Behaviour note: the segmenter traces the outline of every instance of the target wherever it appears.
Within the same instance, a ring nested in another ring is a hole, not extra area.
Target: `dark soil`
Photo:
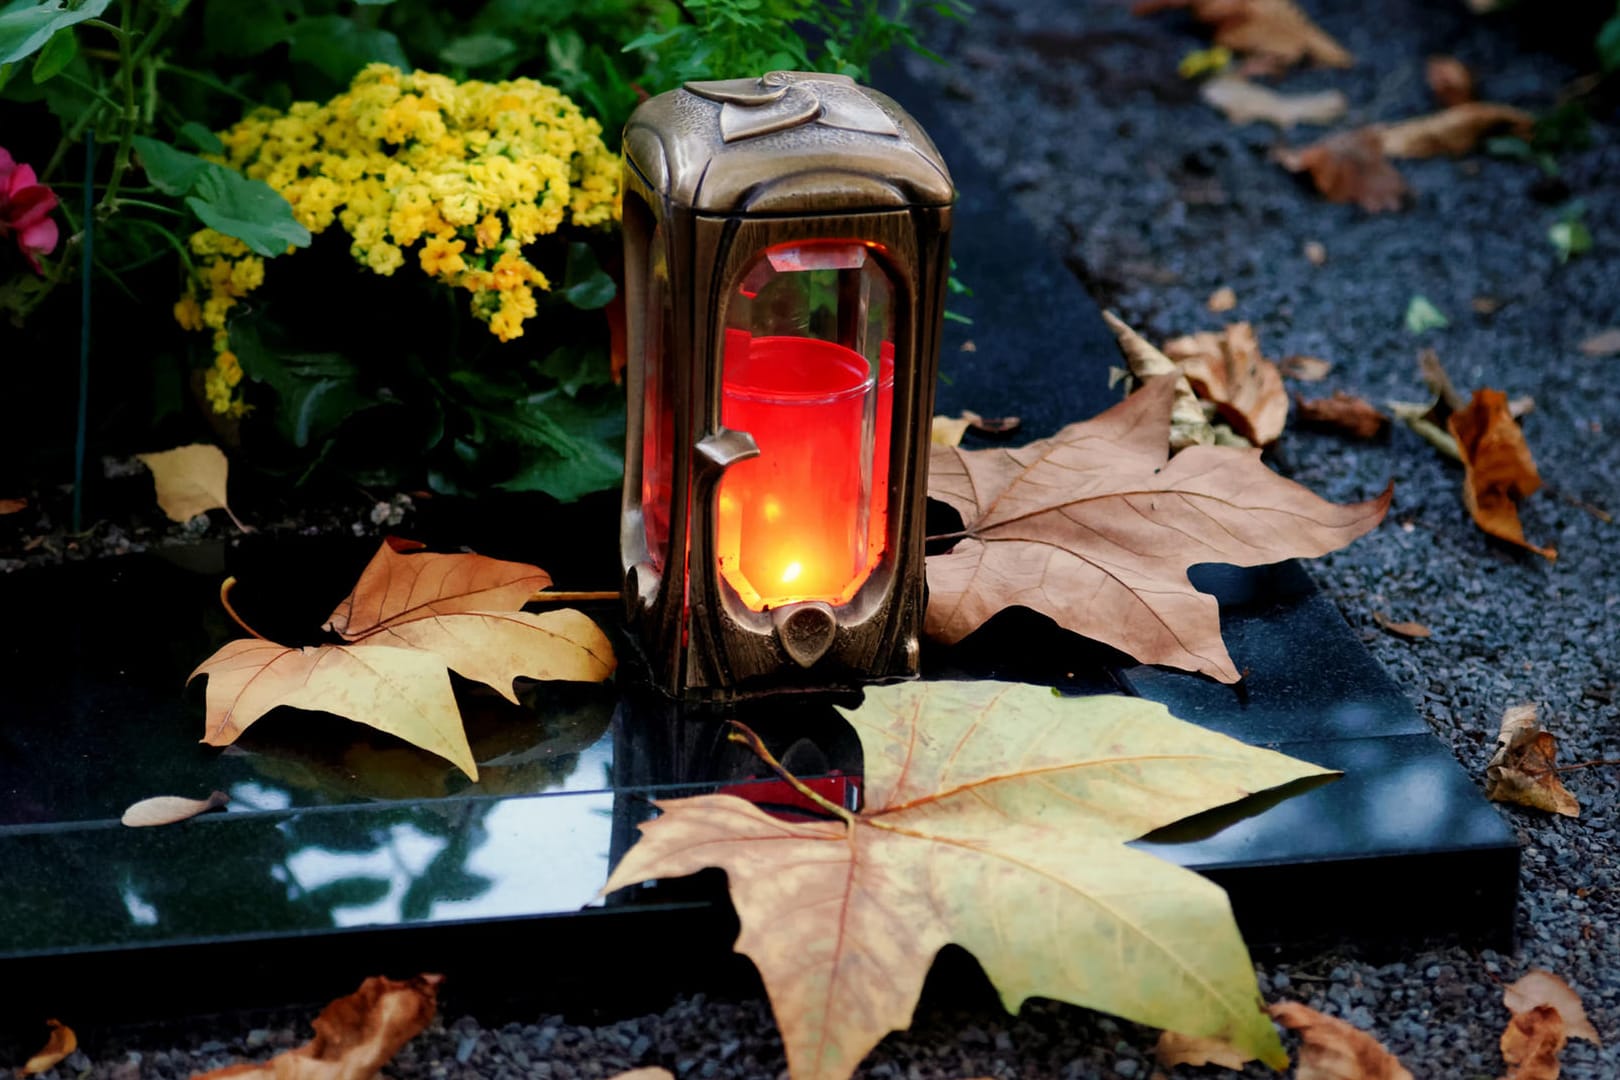
[[[1120,4],[1066,0],[982,1],[968,26],[938,28],[935,43],[952,67],[916,66],[1010,188],[1010,205],[1034,218],[1096,298],[1154,338],[1218,326],[1227,318],[1253,321],[1268,355],[1311,354],[1334,362],[1330,378],[1305,392],[1353,391],[1376,401],[1424,397],[1414,358],[1420,345],[1436,347],[1460,387],[1491,386],[1536,399],[1524,428],[1548,485],[1524,506],[1526,534],[1559,550],[1556,563],[1493,542],[1474,528],[1459,500],[1460,469],[1403,428],[1370,445],[1316,432],[1290,432],[1280,456],[1294,477],[1329,497],[1348,501],[1397,480],[1389,524],[1313,567],[1318,580],[1469,771],[1481,774],[1504,707],[1534,700],[1567,762],[1620,758],[1616,657],[1620,657],[1620,561],[1614,557],[1620,454],[1610,432],[1620,421],[1616,360],[1583,356],[1577,343],[1620,322],[1620,136],[1613,107],[1599,104],[1588,147],[1559,151],[1555,179],[1527,163],[1483,156],[1400,164],[1418,195],[1406,212],[1377,216],[1326,203],[1267,158],[1277,144],[1306,142],[1316,133],[1230,125],[1175,74],[1178,59],[1207,39],[1182,15],[1134,20]],[[1525,847],[1517,946],[1510,954],[1439,945],[1392,957],[1343,948],[1259,965],[1267,1000],[1298,999],[1376,1033],[1418,1077],[1500,1076],[1501,985],[1538,966],[1560,973],[1577,989],[1606,1046],[1575,1041],[1563,1052],[1564,1077],[1589,1080],[1620,1076],[1620,870],[1615,824],[1620,768],[1592,767],[1564,777],[1583,807],[1579,820],[1508,809]],[[664,1065],[681,1077],[771,1077],[784,1066],[766,1002],[679,997],[663,1013],[598,1025],[552,1016],[495,1028],[458,1013],[451,995],[444,1018],[402,1052],[388,1072],[397,1077],[599,1077],[638,1065]],[[1428,53],[1452,52],[1475,70],[1484,97],[1546,112],[1582,72],[1583,30],[1549,29],[1539,13],[1476,19],[1460,2],[1309,0],[1311,14],[1358,57],[1350,71],[1302,71],[1286,77],[1285,90],[1343,89],[1353,104],[1345,125],[1404,118],[1432,109],[1421,71]],[[1148,1077],[1155,1032],[1079,1009],[1037,1001],[1012,1018],[990,1007],[925,1006],[911,1031],[886,1039],[863,1068],[865,1077]],[[268,1053],[304,1037],[309,1013],[223,1016],[172,1028],[101,1032],[55,1076],[167,1077]],[[1546,232],[1569,198],[1582,199],[1594,248],[1561,265]],[[1413,336],[1402,325],[1412,295],[1423,294],[1451,319],[1449,328]],[[1410,641],[1376,629],[1374,612],[1428,624],[1434,636]],[[1204,301],[1220,285],[1234,288],[1240,303],[1227,317],[1209,314]],[[545,978],[545,958],[513,958],[525,978]],[[1310,240],[1326,246],[1327,262],[1315,267],[1302,252]],[[949,403],[945,403],[999,415],[996,401]],[[958,272],[976,289],[995,289],[963,265]],[[1378,895],[1365,902],[1400,906],[1401,895]],[[993,363],[992,343],[978,342],[978,358]]]

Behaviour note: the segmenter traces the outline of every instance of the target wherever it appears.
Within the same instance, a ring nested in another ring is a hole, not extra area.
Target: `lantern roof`
[[[843,75],[777,70],[756,78],[693,82],[642,103],[628,119],[623,141],[626,158],[648,183],[675,204],[702,213],[829,213],[949,205],[956,196],[947,168],[925,131],[894,100]]]

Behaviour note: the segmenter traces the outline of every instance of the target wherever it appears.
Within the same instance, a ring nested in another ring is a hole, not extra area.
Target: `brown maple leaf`
[[[1295,1080],[1413,1080],[1412,1074],[1374,1037],[1342,1020],[1326,1015],[1297,1002],[1281,1002],[1270,1007],[1270,1013],[1277,1022],[1300,1033],[1302,1042]]]
[[[1290,0],[1140,0],[1133,7],[1133,14],[1140,16],[1173,9],[1188,9],[1195,19],[1214,28],[1213,42],[1235,52],[1256,55],[1270,62],[1272,67],[1286,67],[1307,59],[1323,66],[1350,67],[1354,57],[1313,22]]]
[[[1400,122],[1376,126],[1384,153],[1390,158],[1424,158],[1438,156],[1459,156],[1471,152],[1486,135],[1507,128],[1514,135],[1529,137],[1534,125],[1534,116],[1511,106],[1488,102],[1466,102],[1434,113]]]
[[[1230,324],[1221,332],[1202,332],[1166,341],[1163,352],[1182,369],[1198,396],[1215,404],[1220,414],[1236,432],[1258,447],[1268,445],[1281,435],[1286,425],[1289,400],[1277,365],[1263,357],[1251,324],[1243,322]]]
[[[549,577],[539,568],[467,554],[403,554],[421,545],[389,538],[367,566],[351,595],[333,613],[326,626],[346,639],[345,643],[295,648],[256,637],[228,642],[193,672],[188,681],[208,675],[204,743],[226,746],[269,710],[281,706],[334,713],[388,732],[452,761],[476,782],[478,776],[446,669],[485,684],[516,704],[515,678],[602,682],[615,666],[611,645],[597,625],[578,610],[565,609],[536,614],[518,610]]]
[[[1375,128],[1363,127],[1336,134],[1302,148],[1277,150],[1273,156],[1290,172],[1308,172],[1317,190],[1330,202],[1355,204],[1370,213],[1400,210],[1409,193],[1408,185],[1386,156],[1381,135]]]
[[[1213,445],[1217,437],[1186,375],[1177,364],[1149,342],[1111,311],[1103,310],[1103,319],[1115,335],[1117,343],[1132,375],[1141,382],[1157,376],[1175,375],[1175,395],[1170,414],[1169,447],[1178,450],[1194,445]]]
[[[1187,567],[1207,562],[1250,566],[1335,550],[1379,524],[1388,508],[1393,489],[1367,502],[1344,506],[1329,503],[1264,466],[1258,450],[1192,446],[1169,458],[1165,434],[1176,381],[1167,377],[1150,380],[1139,392],[1090,421],[1068,425],[1054,436],[1019,448],[975,451],[935,447],[930,464],[929,495],[956,508],[965,523],[954,549],[926,560],[929,597],[924,626],[932,638],[957,642],[1007,606],[1026,606],[1047,615],[1065,628],[1125,651],[1140,661],[1201,672],[1228,683],[1240,678],[1221,640],[1216,599],[1191,587]]]
[[[1587,1017],[1581,1000],[1572,988],[1557,974],[1541,969],[1534,969],[1504,989],[1503,1002],[1515,1016],[1539,1006],[1549,1006],[1557,1010],[1563,1019],[1569,1037],[1582,1038],[1600,1046],[1602,1041],[1598,1033]]]
[[[1448,55],[1433,55],[1428,58],[1425,68],[1426,81],[1435,98],[1442,106],[1451,107],[1472,101],[1475,97],[1473,76],[1467,67],[1455,57]]]
[[[1513,1068],[1503,1080],[1557,1080],[1560,1074],[1559,1056],[1567,1040],[1565,1022],[1558,1010],[1550,1005],[1541,1005],[1514,1014],[1501,1037],[1500,1046],[1504,1060]]]
[[[261,1064],[241,1063],[194,1076],[193,1080],[223,1080],[227,1078],[261,1078],[265,1080],[366,1080],[377,1075],[399,1050],[430,1023],[435,1013],[440,974],[422,974],[404,981],[377,976],[366,978],[357,992],[330,1002],[313,1022],[315,1037],[303,1046],[284,1052]]]
[[[1537,705],[1523,704],[1510,707],[1504,712],[1495,750],[1486,770],[1486,795],[1493,801],[1512,803],[1572,817],[1579,817],[1579,805],[1574,796],[1563,786],[1557,771],[1557,740],[1551,733],[1541,729],[1536,723]]]
[[[1295,395],[1297,418],[1302,424],[1333,429],[1359,439],[1372,439],[1378,436],[1388,424],[1388,418],[1375,407],[1364,399],[1337,389],[1330,398],[1308,399]]]
[[[1477,526],[1487,533],[1537,553],[1552,561],[1557,555],[1555,548],[1535,545],[1526,540],[1515,503],[1537,491],[1542,482],[1521,429],[1511,414],[1505,393],[1489,388],[1476,389],[1468,406],[1447,417],[1447,428],[1455,440],[1465,471],[1463,499]]]

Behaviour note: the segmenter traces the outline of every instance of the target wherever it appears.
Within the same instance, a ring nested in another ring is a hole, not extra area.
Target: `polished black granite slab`
[[[200,745],[203,690],[183,684],[195,664],[237,633],[216,601],[220,579],[234,573],[236,608],[265,635],[290,644],[308,642],[371,555],[373,542],[265,536],[0,577],[0,896],[0,978],[89,1019],[326,997],[377,971],[447,970],[458,993],[627,1002],[661,984],[751,978],[728,949],[736,928],[717,872],[597,899],[596,892],[658,798],[713,789],[764,773],[749,753],[725,740],[720,716],[687,714],[637,688],[630,667],[601,687],[528,686],[518,707],[475,685],[456,682],[481,778],[475,785],[442,760],[357,724],[282,709],[224,751]],[[1000,677],[1049,684],[1071,693],[1127,692],[1162,701],[1190,721],[1345,772],[1343,778],[1258,797],[1157,833],[1140,843],[1225,885],[1251,944],[1450,935],[1500,944],[1511,934],[1519,855],[1510,830],[1297,563],[1253,570],[1197,567],[1194,580],[1222,598],[1223,633],[1245,681],[1236,688],[1149,667],[1067,634],[1033,613],[1009,610],[959,646],[925,650],[925,677]],[[939,410],[1022,415],[1030,438],[1105,407],[1112,342],[1092,305],[922,99],[902,96],[935,135],[963,190],[953,250],[975,294],[950,303],[973,324],[948,323]],[[434,547],[538,562],[565,588],[598,589],[616,582],[616,495],[562,507],[541,498],[425,502],[410,532]],[[859,743],[826,702],[772,702],[741,713],[803,775],[859,773]],[[232,796],[226,811],[168,828],[131,830],[117,822],[124,807],[151,794],[203,795],[217,788]],[[612,630],[617,604],[586,609]]]

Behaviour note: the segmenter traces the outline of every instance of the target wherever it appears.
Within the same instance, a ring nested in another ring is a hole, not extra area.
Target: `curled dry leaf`
[[[1253,328],[1247,321],[1228,325],[1222,332],[1202,332],[1166,341],[1163,353],[1181,367],[1198,396],[1214,403],[1223,419],[1240,435],[1256,446],[1267,446],[1282,434],[1287,422],[1288,397],[1276,364],[1262,357]]]
[[[646,1067],[628,1071],[617,1075],[609,1080],[675,1080],[674,1075],[667,1070],[659,1067]]]
[[[986,434],[997,435],[1004,434],[1017,429],[1022,421],[1017,417],[986,418],[970,410],[963,410],[959,417],[955,418],[939,415],[932,417],[931,438],[932,445],[947,446],[958,446],[969,427]]]
[[[1513,1015],[1500,1040],[1501,1054],[1512,1070],[1502,1080],[1557,1080],[1560,1074],[1559,1056],[1566,1042],[1565,1023],[1558,1010],[1549,1005],[1542,1005]]]
[[[1172,1068],[1178,1065],[1196,1066],[1215,1065],[1234,1070],[1242,1069],[1253,1057],[1221,1040],[1207,1037],[1194,1037],[1167,1030],[1161,1033],[1155,1048],[1156,1060],[1162,1068]]]
[[[1420,623],[1408,621],[1395,621],[1382,612],[1374,611],[1372,617],[1375,623],[1383,629],[1395,635],[1408,638],[1421,639],[1429,638],[1432,632],[1428,627]]]
[[[1239,76],[1221,76],[1205,82],[1200,89],[1202,99],[1219,110],[1234,124],[1265,122],[1287,130],[1297,124],[1322,125],[1332,123],[1344,115],[1348,107],[1347,99],[1342,92],[1335,90],[1301,94],[1283,94]]]
[[[1412,1074],[1371,1035],[1339,1019],[1328,1016],[1297,1002],[1280,1002],[1270,1007],[1270,1014],[1280,1024],[1299,1033],[1302,1042],[1295,1080],[1413,1080]]]
[[[1334,429],[1359,439],[1371,439],[1377,437],[1388,425],[1388,418],[1366,400],[1337,389],[1329,399],[1304,399],[1296,394],[1295,399],[1298,417],[1302,423]]]
[[[1350,67],[1354,57],[1307,17],[1291,0],[1138,0],[1132,11],[1139,16],[1174,9],[1188,9],[1196,20],[1214,27],[1214,42],[1235,52],[1258,55],[1274,62],[1274,66],[1285,67],[1308,59],[1322,66]]]
[[[379,1072],[403,1046],[423,1030],[435,1015],[440,974],[421,974],[405,981],[376,976],[367,978],[355,993],[331,1002],[312,1023],[316,1036],[303,1046],[285,1052],[261,1064],[238,1064],[198,1075],[192,1080],[222,1080],[227,1077],[260,1080],[368,1080]]]
[[[1586,1016],[1582,1002],[1573,989],[1557,974],[1541,969],[1534,969],[1504,989],[1503,1002],[1515,1016],[1540,1006],[1550,1006],[1560,1013],[1569,1037],[1585,1039],[1600,1046],[1602,1041],[1595,1028]]]
[[[258,718],[279,705],[329,712],[378,728],[450,760],[475,781],[478,777],[446,669],[487,685],[516,704],[515,678],[601,682],[616,666],[610,642],[595,623],[578,610],[564,609],[537,614],[516,610],[551,579],[540,568],[468,554],[403,554],[420,546],[391,538],[383,543],[348,598],[333,613],[325,627],[347,639],[345,644],[293,648],[256,638],[228,642],[188,677],[208,676],[204,743],[221,746],[234,742]]]
[[[236,516],[227,503],[228,460],[219,448],[208,444],[193,444],[161,452],[136,455],[152,473],[159,506],[172,521],[184,522],[211,509],[223,509],[242,532],[251,531]]]
[[[869,688],[860,708],[843,712],[861,740],[865,765],[863,810],[829,820],[783,821],[732,795],[706,795],[657,803],[663,816],[647,824],[604,887],[604,893],[646,880],[682,876],[715,865],[725,870],[741,929],[735,946],[760,968],[795,1080],[844,1080],[887,1032],[908,1027],[926,975],[939,949],[952,941],[973,953],[1011,1012],[1032,995],[1054,998],[1158,1026],[1173,1023],[1191,1034],[1223,1038],[1274,1066],[1286,1063],[1274,1029],[1258,1006],[1258,987],[1223,891],[1197,875],[1127,846],[1128,841],[1186,816],[1325,770],[1182,723],[1154,702],[1118,696],[1066,698],[1034,685],[987,681],[936,681]]]
[[[1381,137],[1377,129],[1364,127],[1336,134],[1303,148],[1284,149],[1274,152],[1275,159],[1291,172],[1308,172],[1317,190],[1330,202],[1355,204],[1370,213],[1399,210],[1410,191],[1405,180],[1386,157]]]
[[[1222,286],[1211,293],[1205,304],[1209,312],[1220,313],[1231,310],[1237,306],[1237,298],[1234,290],[1228,286]]]
[[[1582,341],[1579,346],[1580,351],[1587,356],[1596,357],[1620,356],[1620,326],[1602,331]]]
[[[121,818],[122,824],[129,827],[150,827],[176,823],[224,806],[229,802],[229,796],[220,791],[214,791],[206,799],[196,799],[173,796],[157,796],[138,801],[126,809]]]
[[[1424,158],[1436,156],[1459,156],[1471,152],[1485,136],[1504,129],[1515,135],[1528,138],[1534,126],[1534,117],[1523,110],[1502,104],[1486,102],[1466,102],[1432,114],[1376,127],[1384,154],[1392,158]]]
[[[1323,380],[1331,371],[1332,365],[1329,361],[1316,357],[1301,355],[1294,355],[1283,358],[1278,365],[1280,373],[1286,378],[1304,382],[1314,382]]]
[[[1438,102],[1443,106],[1450,107],[1472,101],[1475,96],[1473,76],[1467,67],[1453,55],[1433,55],[1427,59],[1425,71],[1427,84]]]
[[[1014,449],[933,448],[927,494],[956,508],[965,524],[954,549],[926,560],[929,597],[924,626],[930,637],[957,642],[1008,606],[1021,605],[1043,613],[1067,629],[1127,652],[1140,661],[1202,672],[1229,684],[1241,678],[1221,641],[1216,600],[1192,587],[1186,568],[1206,561],[1251,566],[1334,550],[1375,527],[1387,511],[1392,492],[1352,506],[1332,504],[1268,469],[1256,451],[1194,445],[1169,458],[1165,435],[1176,380],[1161,376],[1097,418],[1065,427],[1054,436]]]
[[[1120,350],[1128,365],[1130,374],[1142,382],[1154,377],[1175,375],[1175,387],[1170,419],[1170,449],[1179,450],[1195,445],[1212,445],[1216,442],[1215,434],[1189,381],[1178,365],[1112,312],[1104,310],[1103,318],[1116,337]]]
[[[25,498],[2,498],[0,502],[0,516],[17,513],[27,508],[29,501]]]
[[[1537,708],[1533,703],[1509,707],[1504,713],[1495,750],[1486,770],[1486,795],[1491,800],[1525,806],[1572,817],[1579,817],[1579,806],[1575,797],[1562,785],[1556,766],[1557,740],[1551,733],[1543,730],[1536,723]]]
[[[1515,502],[1535,492],[1542,483],[1522,431],[1509,413],[1505,394],[1487,387],[1476,390],[1468,406],[1447,418],[1447,428],[1454,438],[1465,469],[1463,493],[1466,506],[1477,525],[1487,533],[1537,553],[1550,560],[1556,559],[1556,549],[1534,545],[1525,539]]]
[[[78,1046],[75,1031],[55,1019],[48,1019],[46,1023],[50,1031],[46,1045],[16,1070],[17,1077],[26,1077],[49,1071],[66,1058],[74,1053]]]

